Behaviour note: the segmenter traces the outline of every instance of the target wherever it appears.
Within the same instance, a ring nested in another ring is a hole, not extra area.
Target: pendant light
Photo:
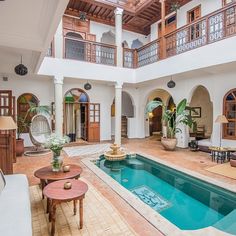
[[[87,83],[84,84],[84,88],[85,90],[89,90],[93,87],[92,86],[91,84],[87,82]]]
[[[21,63],[15,67],[15,73],[18,75],[23,76],[27,74],[28,72],[28,71],[27,67],[22,64],[22,55],[21,57]]]
[[[173,88],[177,85],[176,84],[173,80],[171,75],[171,80],[167,83],[167,87],[169,88]]]

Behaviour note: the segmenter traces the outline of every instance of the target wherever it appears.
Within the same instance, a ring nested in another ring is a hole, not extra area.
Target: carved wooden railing
[[[160,42],[159,40],[155,40],[137,49],[130,49],[124,48],[123,53],[123,63],[124,67],[129,68],[135,68],[140,67],[156,62],[160,59]]]
[[[101,43],[90,41],[83,40],[79,40],[74,38],[66,37],[64,37],[64,58],[69,59],[73,59],[77,60],[84,61],[101,64],[116,66],[116,52],[117,54],[116,46]]]
[[[173,32],[165,36],[166,44],[166,57],[168,57],[182,53],[214,42],[218,41],[236,34],[236,2],[227,6],[208,15],[201,18],[193,23],[180,28]]]

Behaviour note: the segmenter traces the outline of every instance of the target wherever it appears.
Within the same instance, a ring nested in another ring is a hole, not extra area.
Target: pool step
[[[142,162],[137,159],[127,159],[126,162],[129,167],[135,169],[143,169],[144,167],[144,163]]]
[[[218,229],[234,235],[236,235],[236,220],[235,222],[236,216],[236,210],[233,210],[233,211],[219,221],[214,225],[212,226]]]

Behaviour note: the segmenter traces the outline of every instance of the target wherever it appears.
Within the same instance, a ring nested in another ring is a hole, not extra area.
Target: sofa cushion
[[[14,236],[18,235],[27,236],[32,236],[32,230],[31,211],[29,194],[28,181],[25,175],[17,174],[13,175],[5,175],[6,185],[2,192],[0,196],[0,235],[9,236]]]
[[[1,193],[4,188],[6,184],[5,180],[4,175],[1,169],[0,170],[0,195]]]

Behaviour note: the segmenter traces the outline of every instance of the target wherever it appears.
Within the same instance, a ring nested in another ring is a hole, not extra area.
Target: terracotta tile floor
[[[136,139],[132,140],[122,139],[123,147],[132,152],[140,152],[160,158],[178,166],[209,176],[226,183],[236,184],[236,180],[225,177],[206,171],[206,168],[217,165],[211,161],[209,154],[200,152],[193,152],[183,149],[178,149],[173,152],[168,152],[162,149],[160,142],[150,139]],[[75,163],[80,164],[83,168],[82,177],[88,180],[120,213],[126,220],[129,225],[133,228],[138,235],[161,235],[161,233],[156,229],[146,220],[140,215],[102,181],[85,166],[81,162],[79,158],[68,158],[65,153],[63,153],[64,163]],[[39,183],[39,181],[33,174],[35,170],[50,163],[51,158],[51,154],[38,157],[21,157],[17,158],[17,163],[14,164],[14,173],[23,173],[27,175],[31,186]]]

